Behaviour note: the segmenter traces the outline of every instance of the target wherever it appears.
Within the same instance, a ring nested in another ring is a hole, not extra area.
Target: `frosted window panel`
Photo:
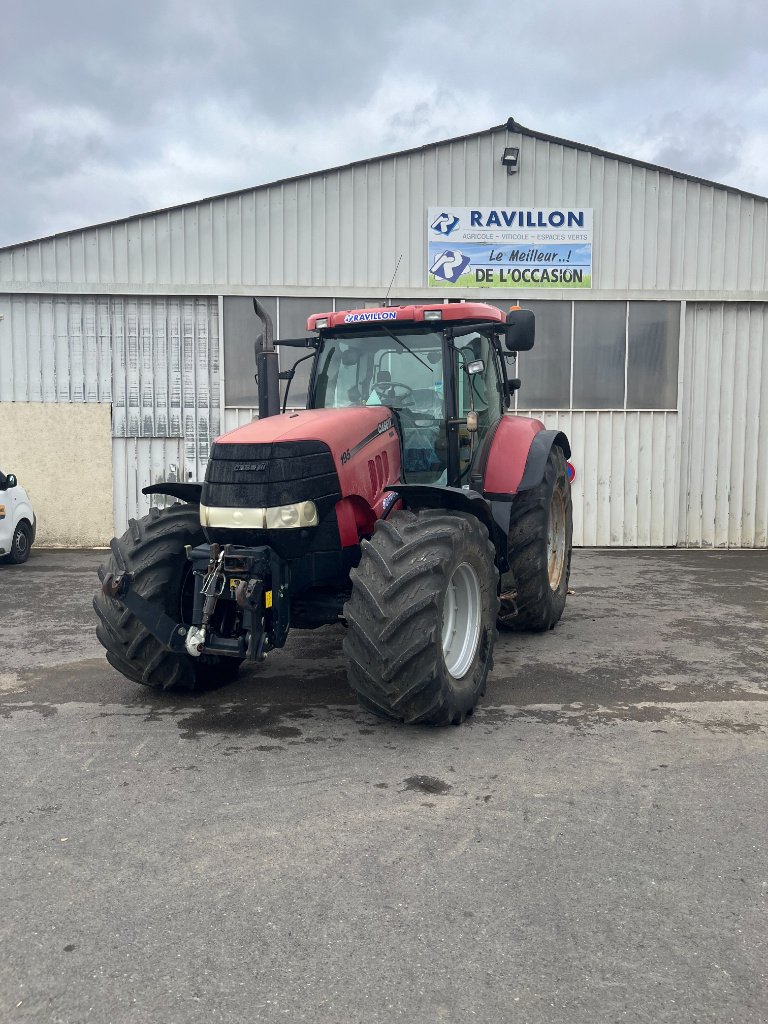
[[[311,314],[331,311],[333,307],[333,298],[279,298],[279,337],[284,338],[300,338],[313,336],[307,329],[307,319]],[[297,367],[295,376],[290,385],[288,404],[288,408],[305,408],[312,363],[312,359],[307,359]],[[280,370],[288,370],[302,357],[311,354],[312,350],[285,348],[279,350]],[[286,381],[281,381],[281,403],[285,393]]]
[[[573,406],[578,409],[622,409],[624,405],[624,384],[626,341],[626,302],[602,301],[574,301]]]
[[[374,308],[383,304],[381,300],[370,299],[336,298],[335,303],[336,311],[341,311],[353,309]]]
[[[256,337],[263,332],[262,321],[256,316],[251,297],[228,296],[223,299],[223,325],[225,392],[225,405],[230,406],[257,408],[257,386],[255,380],[255,352],[254,348]],[[275,298],[260,298],[260,302],[271,316],[276,329],[277,304]]]
[[[517,363],[507,361],[508,375],[520,377],[523,383],[518,393],[518,409],[529,410],[568,409],[570,400],[570,376],[572,303],[568,301],[521,301],[522,307],[533,310],[535,317],[535,342],[533,350],[519,353]]]
[[[675,409],[677,405],[677,385],[680,307],[677,302],[629,302],[629,315],[627,391],[627,407],[634,409]]]

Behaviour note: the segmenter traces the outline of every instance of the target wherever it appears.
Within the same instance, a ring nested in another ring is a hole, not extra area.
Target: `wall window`
[[[533,350],[519,354],[517,363],[507,362],[509,376],[519,376],[523,382],[515,400],[518,410],[581,409],[675,409],[677,405],[677,381],[680,304],[673,302],[522,299],[519,303],[536,314],[536,342]],[[249,297],[224,297],[225,405],[255,408],[258,401],[255,381],[254,340],[261,329]],[[312,313],[380,305],[375,299],[285,297],[261,299],[273,318],[279,338],[307,337],[306,319]],[[308,359],[298,367],[288,395],[290,408],[304,408],[312,362]],[[280,369],[288,369],[309,350],[280,349]],[[506,312],[510,301],[493,303]],[[408,299],[397,305],[419,301]],[[420,302],[432,303],[428,296]]]
[[[676,302],[629,302],[628,356],[627,375],[627,407],[635,409],[660,409],[675,408],[677,403],[677,383],[680,313],[680,307]]]
[[[279,298],[279,338],[295,338],[310,337],[307,328],[307,319],[312,314],[333,310],[333,298]],[[288,404],[289,408],[306,408],[307,392],[312,364],[312,359],[307,359],[297,367],[295,376],[290,386]],[[279,357],[281,370],[290,369],[298,359],[310,354],[310,350],[286,348],[280,350]],[[286,383],[281,381],[281,400],[284,396]]]
[[[251,297],[227,297],[223,301],[223,327],[225,383],[225,404],[230,407],[235,406],[256,408],[257,404],[257,386],[255,380],[255,339],[262,329],[261,321],[256,317]],[[272,318],[277,331],[277,299],[261,297],[260,301]]]
[[[568,409],[570,402],[572,302],[561,301],[527,301],[520,304],[533,311],[536,318],[535,345],[531,351],[518,354],[518,364],[507,362],[509,376],[519,376],[523,383],[517,394],[518,408],[522,410]]]
[[[573,377],[573,407],[583,409],[624,408],[624,388],[626,345],[626,324],[627,302],[576,301],[574,306]]]

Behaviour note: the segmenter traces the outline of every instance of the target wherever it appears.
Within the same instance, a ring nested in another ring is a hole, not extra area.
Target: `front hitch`
[[[119,601],[168,649],[176,653],[185,653],[185,642],[188,630],[183,624],[175,621],[160,608],[136,593],[131,587],[133,578],[130,572],[124,572],[116,577],[111,573],[107,574],[102,585],[102,591],[106,597]]]

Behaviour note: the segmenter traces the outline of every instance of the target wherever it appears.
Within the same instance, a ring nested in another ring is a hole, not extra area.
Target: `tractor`
[[[177,500],[129,523],[127,533],[111,542],[111,556],[98,572],[102,584],[94,599],[98,635],[110,664],[130,679],[161,690],[199,690],[234,678],[243,662],[258,663],[285,644],[289,631],[342,623],[350,684],[364,708],[395,721],[439,726],[462,723],[484,694],[498,630],[544,631],[555,627],[565,607],[571,561],[572,509],[567,460],[571,453],[566,435],[508,410],[520,380],[508,373],[518,354],[533,347],[535,325],[532,311],[464,301],[317,313],[307,319],[308,337],[275,341],[268,313],[254,300],[262,326],[255,345],[259,417],[213,442],[203,483],[167,482],[144,487],[143,493]],[[298,363],[312,359],[306,410],[290,411],[289,393]],[[280,371],[277,349],[302,349],[292,369]]]

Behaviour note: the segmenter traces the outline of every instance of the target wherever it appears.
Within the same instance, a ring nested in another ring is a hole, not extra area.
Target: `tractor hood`
[[[326,444],[337,462],[341,462],[341,454],[395,428],[394,417],[385,406],[357,406],[348,408],[306,410],[272,416],[252,422],[220,436],[215,445],[244,444],[255,444],[259,445],[303,441],[318,441]]]

